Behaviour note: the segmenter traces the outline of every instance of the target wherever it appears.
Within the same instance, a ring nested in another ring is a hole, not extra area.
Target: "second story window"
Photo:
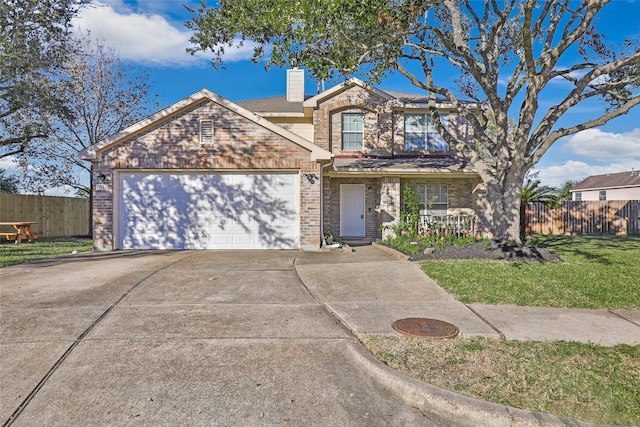
[[[364,131],[364,114],[358,113],[342,113],[342,150],[359,151],[363,149]]]
[[[607,199],[606,194],[606,190],[600,190],[599,193],[599,200],[602,201],[606,201]]]
[[[574,195],[574,201],[582,201],[582,192],[575,192]]]
[[[449,150],[449,146],[442,136],[438,133],[434,124],[433,124],[431,115],[427,114],[404,114],[404,150],[411,151],[418,150],[441,151],[445,151]],[[446,127],[447,124],[446,117],[441,117],[441,120]]]

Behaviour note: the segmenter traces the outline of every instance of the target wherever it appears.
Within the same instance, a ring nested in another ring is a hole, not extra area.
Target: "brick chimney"
[[[303,69],[294,68],[294,69],[287,69],[286,96],[286,100],[289,102],[303,102],[304,100],[305,90],[304,86],[305,76]]]

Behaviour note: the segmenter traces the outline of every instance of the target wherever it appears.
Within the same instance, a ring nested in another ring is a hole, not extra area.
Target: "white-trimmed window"
[[[420,204],[420,211],[421,215],[446,215],[448,207],[448,186],[445,184],[412,184],[410,186],[416,194]]]
[[[360,113],[342,113],[342,150],[349,151],[360,151],[363,149],[364,131],[364,114]]]
[[[601,201],[605,201],[607,200],[606,193],[607,193],[606,190],[600,190],[599,193],[599,200]]]
[[[582,201],[582,192],[575,192],[574,195],[574,201]]]
[[[214,124],[213,120],[209,119],[200,120],[200,144],[213,144],[214,140]]]
[[[404,150],[409,151],[423,150],[436,151],[449,151],[449,145],[438,132],[434,124],[430,114],[404,114]],[[448,118],[444,115],[439,117],[444,126],[448,127]]]

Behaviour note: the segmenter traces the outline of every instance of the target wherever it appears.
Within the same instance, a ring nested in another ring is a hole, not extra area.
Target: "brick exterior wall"
[[[402,107],[397,101],[389,101],[359,86],[355,85],[327,99],[321,101],[313,114],[314,126],[314,143],[338,155],[384,157],[407,156],[427,156],[434,153],[425,150],[415,151],[404,151],[404,119]],[[413,177],[387,176],[373,178],[345,176],[333,173],[331,178],[325,176],[323,184],[323,229],[336,237],[340,237],[340,184],[365,184],[365,199],[366,239],[373,240],[387,237],[389,231],[381,230],[381,226],[397,224],[402,206],[402,192],[405,183],[446,184],[448,188],[448,205],[450,214],[472,210],[484,220],[487,206],[479,177],[433,177],[433,173],[427,173]],[[342,151],[342,117],[343,113],[362,113],[364,117],[364,141],[362,151]],[[466,122],[451,114],[447,114],[449,126],[460,138],[472,139],[472,134]],[[415,112],[427,113],[426,109]],[[452,151],[437,154],[452,154]]]
[[[365,198],[365,234],[364,238],[370,240],[375,240],[380,238],[381,234],[379,226],[381,222],[380,205],[380,186],[381,180],[376,178],[354,178],[346,179],[330,178],[326,177],[324,181],[324,232],[328,231],[335,237],[341,237],[340,222],[340,186],[343,184],[360,184],[364,186]]]
[[[338,155],[343,154],[358,154],[378,156],[391,156],[392,120],[392,114],[389,103],[385,100],[358,86],[354,86],[319,104],[318,109],[314,111],[314,143]],[[342,113],[364,113],[364,136],[363,151],[355,153],[352,151],[342,152],[342,124],[341,117]]]
[[[313,114],[314,126],[314,142],[338,156],[370,156],[374,157],[419,156],[428,156],[434,154],[426,150],[404,151],[404,112],[401,104],[397,101],[389,101],[362,87],[355,85],[327,99],[321,100]],[[330,178],[325,176],[323,184],[323,229],[336,237],[340,237],[340,184],[364,184],[367,190],[365,196],[366,239],[373,240],[387,237],[388,231],[381,230],[381,226],[397,224],[402,206],[403,185],[408,182],[419,183],[444,184],[448,185],[448,210],[450,214],[472,211],[480,216],[481,221],[486,223],[487,204],[480,178],[476,176],[444,177],[434,177],[434,173],[427,173],[413,177],[387,176],[373,178],[345,176],[333,173]],[[342,151],[342,117],[344,113],[364,113],[364,142],[362,151]],[[447,114],[449,129],[455,132],[457,137],[470,140],[474,139],[468,123],[455,115]],[[455,153],[451,150],[446,152],[439,151],[438,155],[451,155]],[[427,109],[414,111],[427,114]]]
[[[318,108],[314,112],[313,116],[314,126],[314,143],[338,155],[358,155],[389,157],[394,156],[423,156],[433,154],[427,150],[404,150],[404,112],[396,101],[388,101],[361,87],[356,85],[318,104]],[[342,150],[342,113],[364,113],[364,140],[363,149],[358,152]],[[450,131],[454,131],[458,138],[472,140],[472,132],[468,123],[457,115],[442,113],[448,117]],[[436,154],[451,154],[453,150],[444,152],[439,150]],[[427,114],[427,109],[411,111]]]
[[[279,135],[211,101],[203,101],[150,129],[99,153],[94,165],[93,214],[94,245],[97,250],[110,250],[114,248],[114,210],[117,206],[113,189],[118,172],[166,170],[173,171],[194,171],[207,172],[243,170],[248,171],[300,171],[300,244],[302,248],[317,248],[320,244],[320,184],[317,180],[312,184],[303,174],[320,174],[319,165],[310,159],[309,151]],[[202,145],[199,140],[200,119],[212,119],[214,123],[214,143]]]
[[[380,213],[381,221],[380,226],[386,226],[381,232],[381,238],[384,239],[388,238],[392,234],[388,227],[398,222],[401,208],[402,208],[402,194],[401,181],[399,177],[390,176],[381,178],[381,198]]]

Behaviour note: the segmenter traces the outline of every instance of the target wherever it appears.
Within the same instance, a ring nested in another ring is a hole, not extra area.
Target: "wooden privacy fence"
[[[525,210],[524,229],[526,234],[530,233],[551,235],[566,234],[599,235],[609,234],[614,235],[640,235],[640,200],[632,201],[566,201],[556,208],[549,208],[542,203],[528,203]]]
[[[85,236],[89,234],[89,200],[77,198],[8,194],[0,194],[0,222],[17,221],[32,221],[38,223],[32,226],[32,230],[41,237]],[[13,231],[8,228],[0,231]]]

